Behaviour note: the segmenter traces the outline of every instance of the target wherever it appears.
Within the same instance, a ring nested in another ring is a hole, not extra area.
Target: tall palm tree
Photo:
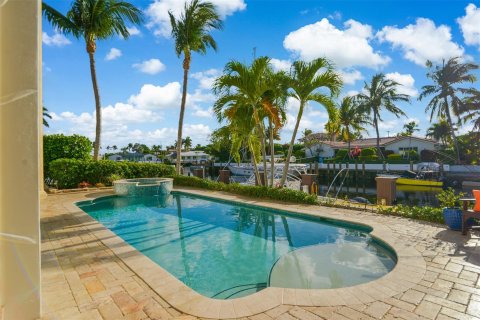
[[[382,121],[381,112],[383,109],[393,114],[398,118],[401,116],[406,116],[405,112],[404,112],[394,104],[399,101],[410,102],[410,96],[405,94],[401,94],[397,91],[400,84],[392,80],[386,78],[384,74],[381,73],[374,75],[370,83],[365,82],[363,93],[359,93],[356,97],[362,108],[369,115],[376,132],[376,147],[379,158],[383,159],[384,157],[380,149],[380,138],[378,122]]]
[[[213,108],[218,120],[229,119],[230,121],[236,117],[252,117],[256,127],[251,132],[257,135],[260,142],[264,169],[264,177],[263,181],[267,182],[266,158],[265,127],[264,120],[268,117],[272,119],[273,123],[277,126],[281,123],[280,115],[272,101],[274,88],[268,78],[268,75],[270,71],[269,58],[265,57],[261,57],[254,60],[251,65],[246,65],[237,61],[230,61],[225,67],[223,75],[217,78],[213,86],[214,93],[218,96]]]
[[[411,122],[405,123],[403,127],[404,131],[399,134],[401,136],[411,136],[416,132],[421,130],[418,127],[418,123],[414,121],[409,121]]]
[[[95,99],[96,115],[96,126],[94,148],[94,159],[98,161],[101,142],[101,105],[99,89],[97,79],[94,54],[96,50],[96,41],[108,39],[113,37],[119,35],[126,39],[130,36],[126,23],[135,24],[140,24],[143,19],[141,11],[133,5],[127,2],[115,0],[75,0],[66,15],[64,15],[44,2],[42,6],[43,13],[48,21],[57,29],[61,32],[67,35],[72,35],[78,39],[84,38],[86,45],[86,50],[89,56],[91,77]]]
[[[283,186],[285,183],[289,167],[290,160],[295,142],[297,133],[304,109],[309,101],[314,101],[329,109],[334,107],[334,103],[332,97],[338,95],[342,86],[341,77],[335,72],[334,68],[328,60],[324,58],[319,58],[309,62],[299,61],[295,61],[292,66],[291,77],[290,82],[291,96],[298,100],[300,104],[293,133],[291,139],[284,167],[280,185]],[[325,94],[325,89],[330,93]]]
[[[351,145],[351,141],[358,136],[361,132],[366,131],[365,127],[369,122],[365,113],[358,105],[354,97],[347,96],[343,98],[341,103],[338,109],[338,122],[340,134],[343,141],[347,142],[348,146],[349,155],[350,157]]]
[[[177,152],[176,167],[177,173],[180,173],[181,163],[182,133],[188,83],[188,74],[190,69],[192,52],[196,52],[205,55],[209,47],[217,51],[217,45],[210,32],[215,29],[220,30],[223,28],[222,23],[214,5],[209,2],[202,2],[199,0],[193,0],[189,3],[185,3],[184,10],[178,19],[169,10],[169,14],[172,28],[172,36],[175,41],[175,52],[179,58],[183,53],[183,68],[184,72],[183,77],[183,87],[182,96],[179,119],[177,142]]]
[[[464,101],[459,111],[463,122],[467,122],[471,121],[473,125],[473,129],[480,132],[480,91],[474,88],[466,90],[467,95],[464,99]]]
[[[329,140],[335,142],[340,134],[339,117],[339,110],[336,108],[331,107],[327,109],[328,115],[328,120],[324,127],[327,134],[329,138]]]
[[[428,72],[427,73],[427,78],[431,79],[433,83],[422,87],[422,91],[419,97],[419,101],[429,96],[434,95],[426,107],[426,112],[431,112],[430,117],[432,121],[434,116],[446,118],[449,124],[452,137],[456,151],[457,161],[460,162],[460,153],[456,136],[453,116],[458,117],[465,105],[461,95],[469,89],[460,86],[467,83],[472,83],[476,81],[476,77],[471,72],[479,68],[479,66],[473,63],[461,63],[459,57],[451,58],[447,61],[443,61],[441,66],[437,65],[435,67],[431,61],[427,61]]]
[[[48,128],[49,128],[49,124],[46,118],[51,119],[52,119],[52,117],[49,112],[47,108],[44,105],[42,108],[43,121],[43,125]]]

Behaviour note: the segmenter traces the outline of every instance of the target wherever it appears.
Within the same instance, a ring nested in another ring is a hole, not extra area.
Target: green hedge
[[[371,156],[376,155],[376,149],[374,148],[365,148],[361,150],[360,155],[361,156]]]
[[[402,156],[400,154],[396,154],[395,153],[387,155],[387,159],[390,160],[398,160],[398,161],[402,160]]]
[[[45,178],[51,178],[48,171],[49,165],[52,161],[59,159],[77,159],[84,160],[91,159],[92,143],[88,138],[80,135],[75,135],[68,136],[61,134],[53,134],[49,135],[44,135],[43,138],[44,172]]]
[[[392,207],[378,207],[378,213],[383,214],[391,215],[420,220],[444,224],[443,212],[441,208],[437,208],[426,206],[412,206],[399,205]]]
[[[94,161],[90,160],[64,159],[59,159],[50,163],[49,169],[51,178],[57,183],[58,188],[76,188],[78,184],[85,181],[93,185],[97,183],[102,183],[106,185],[111,185],[113,179],[124,178],[140,178],[170,176],[175,173],[174,167],[162,164],[129,162],[118,162],[107,160]]]
[[[197,177],[177,176],[173,176],[174,180],[174,186],[192,187],[210,190],[222,191],[255,198],[262,198],[296,203],[311,204],[317,204],[317,199],[316,195],[311,195],[298,190],[293,190],[285,188],[280,189],[278,188],[270,188],[262,186],[253,186],[241,185],[237,183],[227,184],[201,179]]]

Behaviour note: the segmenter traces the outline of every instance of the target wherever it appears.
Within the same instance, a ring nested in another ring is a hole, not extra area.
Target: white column
[[[0,306],[3,310],[3,319],[36,319],[40,317],[40,241],[39,196],[43,186],[40,167],[41,161],[41,116],[41,2],[37,0],[0,0]]]

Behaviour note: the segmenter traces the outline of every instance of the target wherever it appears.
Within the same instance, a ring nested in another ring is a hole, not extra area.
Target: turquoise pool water
[[[165,196],[133,197],[105,197],[92,201],[77,203],[79,207],[145,255],[202,295],[220,299],[234,298],[250,294],[270,286],[298,288],[326,288],[345,287],[373,280],[389,272],[395,266],[395,256],[391,250],[369,236],[369,228],[337,221],[314,218],[256,206],[248,206],[233,202],[221,201],[175,192]]]

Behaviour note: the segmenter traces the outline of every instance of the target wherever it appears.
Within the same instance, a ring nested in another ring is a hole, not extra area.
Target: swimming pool
[[[205,296],[220,299],[236,298],[256,292],[270,286],[278,287],[314,289],[347,287],[377,279],[392,270],[396,262],[395,253],[383,244],[369,236],[370,228],[358,225],[285,212],[266,208],[207,198],[184,193],[175,192],[169,195],[141,197],[105,197],[90,201],[76,203],[79,207],[127,242],[194,290]]]

